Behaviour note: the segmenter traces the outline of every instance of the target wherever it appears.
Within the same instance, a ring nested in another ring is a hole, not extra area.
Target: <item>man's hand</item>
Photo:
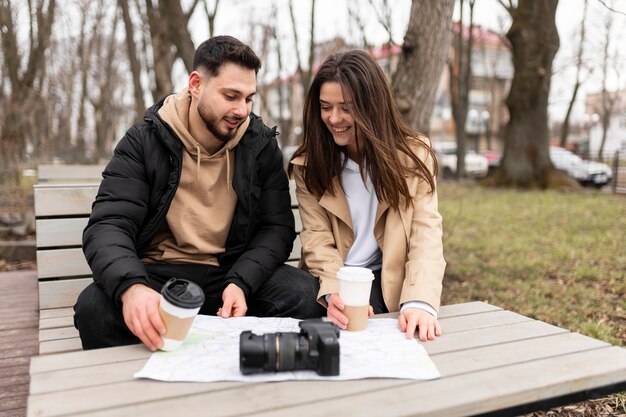
[[[240,287],[233,283],[230,283],[224,290],[222,294],[223,306],[218,310],[217,315],[224,318],[235,317],[241,317],[245,316],[247,310],[247,306],[244,292]]]
[[[413,338],[417,326],[420,341],[434,340],[436,336],[441,336],[442,332],[440,324],[436,318],[426,311],[419,308],[408,308],[399,314],[398,319],[401,331],[406,333],[407,339]]]
[[[332,293],[328,299],[327,315],[336,325],[342,329],[346,330],[349,320],[343,313],[345,306],[343,302],[337,293]],[[368,311],[368,316],[373,318],[374,314],[372,306],[369,306]]]
[[[166,329],[159,312],[160,294],[148,286],[141,284],[135,284],[125,290],[121,297],[123,305],[123,316],[126,324],[133,334],[137,336],[151,351],[161,348],[163,344],[161,335],[165,333]]]

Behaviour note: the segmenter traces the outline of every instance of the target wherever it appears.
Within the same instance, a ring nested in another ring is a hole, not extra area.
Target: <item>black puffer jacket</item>
[[[162,101],[147,110],[143,121],[129,129],[116,148],[113,157],[106,167],[88,224],[83,233],[83,250],[93,273],[94,282],[118,303],[123,290],[136,283],[147,283],[147,274],[140,258],[151,242],[158,228],[164,220],[180,180],[183,145],[170,128],[157,114]],[[283,168],[282,155],[275,139],[276,131],[265,126],[260,118],[251,113],[251,120],[246,132],[235,148],[235,163],[233,186],[237,196],[237,203],[224,253],[219,256],[220,265],[230,267],[225,284],[233,282],[242,288],[247,297],[256,291],[272,271],[287,260],[295,238],[294,219],[291,211],[288,180]]]

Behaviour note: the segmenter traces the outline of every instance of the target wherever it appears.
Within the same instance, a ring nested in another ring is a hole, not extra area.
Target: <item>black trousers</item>
[[[326,314],[325,309],[316,300],[319,289],[319,281],[307,272],[284,264],[276,270],[263,284],[259,289],[246,300],[248,309],[246,315],[261,317],[289,317],[301,319],[319,317]],[[80,294],[74,309],[74,323],[79,332],[84,350],[141,343],[139,339],[128,329],[124,321],[121,307],[110,299],[102,290],[92,283]],[[199,314],[215,315],[222,304],[223,284],[228,268],[189,264],[147,264],[146,269],[149,276],[149,286],[159,292],[166,281],[172,277],[186,279],[198,284],[205,291],[205,302]]]
[[[372,281],[372,285],[370,295],[370,304],[373,309],[375,314],[381,314],[389,312],[385,304],[382,293],[381,276],[381,270],[380,269],[376,270],[373,270],[374,276],[374,281]]]

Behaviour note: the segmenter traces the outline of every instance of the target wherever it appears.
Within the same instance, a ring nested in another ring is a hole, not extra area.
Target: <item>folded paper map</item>
[[[135,374],[135,378],[147,378],[164,381],[210,382],[219,381],[248,381],[253,382],[295,380],[342,380],[375,378],[433,379],[441,376],[423,346],[415,339],[406,339],[405,334],[400,331],[396,319],[370,319],[366,330],[355,332],[342,331],[339,338],[340,348],[340,376],[322,377],[313,370],[302,370],[287,372],[242,375],[239,368],[239,336],[242,331],[251,330],[256,334],[283,332],[300,332],[299,320],[288,318],[267,318],[247,317],[223,319],[218,317],[199,315],[195,319],[189,335],[181,347],[173,352],[154,352],[141,371]]]

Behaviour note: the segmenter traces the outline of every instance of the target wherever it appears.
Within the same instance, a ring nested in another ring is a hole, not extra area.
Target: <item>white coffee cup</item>
[[[345,306],[343,313],[349,319],[347,330],[363,330],[367,328],[367,324],[371,286],[374,279],[374,274],[370,269],[361,267],[341,267],[336,275],[339,283],[339,295]]]
[[[166,333],[162,336],[163,342],[162,351],[170,351],[178,349],[186,338],[193,321],[204,302],[204,294],[201,288],[195,283],[186,280],[171,278],[164,286],[161,292],[160,308],[159,312],[163,320],[166,327]]]

